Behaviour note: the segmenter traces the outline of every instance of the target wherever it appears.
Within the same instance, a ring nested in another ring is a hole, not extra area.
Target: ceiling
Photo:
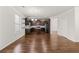
[[[15,7],[17,10],[24,14],[24,16],[25,16],[28,17],[26,16],[37,17],[48,17],[59,14],[60,13],[61,13],[70,9],[74,7],[71,6],[19,6]]]

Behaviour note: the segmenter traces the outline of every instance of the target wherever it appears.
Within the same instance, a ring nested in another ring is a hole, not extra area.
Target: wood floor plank
[[[54,34],[50,35],[47,33],[41,31],[39,32],[33,32],[30,34],[26,35],[19,39],[15,42],[10,45],[2,50],[0,52],[5,53],[56,53],[54,52],[59,53],[61,53],[59,52],[64,53],[65,52],[66,53],[71,52],[69,53],[75,52],[79,52],[79,45],[78,41],[77,43],[70,40],[62,36],[58,35],[56,34],[58,33],[52,33]]]

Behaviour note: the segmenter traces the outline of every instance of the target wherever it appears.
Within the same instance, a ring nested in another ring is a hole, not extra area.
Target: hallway
[[[37,31],[39,32],[32,32],[32,33],[25,36],[24,36],[12,44],[7,47],[0,52],[7,53],[45,53],[58,52],[79,52],[79,43],[76,43],[71,41],[64,37],[60,36],[55,33],[54,33],[51,35],[50,35],[47,33],[40,31],[41,32]]]

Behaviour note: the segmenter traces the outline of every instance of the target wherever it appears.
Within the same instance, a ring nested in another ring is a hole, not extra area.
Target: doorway
[[[38,33],[42,32],[45,32],[50,34],[50,19],[48,18],[34,18],[28,17],[26,18],[25,19],[25,34],[31,34],[33,32],[40,32]]]

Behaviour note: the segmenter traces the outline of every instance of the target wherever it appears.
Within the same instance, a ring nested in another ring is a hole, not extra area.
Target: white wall
[[[77,41],[75,39],[75,21],[74,12],[74,8],[73,8],[69,10],[67,10],[67,11],[62,13],[57,16],[58,18],[58,34],[64,36],[73,41]]]
[[[15,21],[14,23],[15,19],[15,14],[16,14],[23,18],[24,17],[21,13],[17,12],[13,7],[13,9],[10,7],[0,7],[0,50],[6,47],[6,46],[10,44],[19,38],[24,35],[24,29],[22,29],[20,30],[22,31],[17,34],[15,34]]]
[[[51,19],[51,25],[50,23],[51,27],[51,31],[50,29],[51,35],[53,31],[57,31],[59,35],[63,36],[75,42],[79,42],[79,7],[73,7],[73,8],[59,14],[55,16],[53,16],[49,19]],[[56,18],[55,19],[55,17],[56,17]],[[56,19],[57,19],[57,20],[56,21]]]
[[[75,12],[75,38],[76,42],[79,42],[79,7],[76,7],[74,8]]]

